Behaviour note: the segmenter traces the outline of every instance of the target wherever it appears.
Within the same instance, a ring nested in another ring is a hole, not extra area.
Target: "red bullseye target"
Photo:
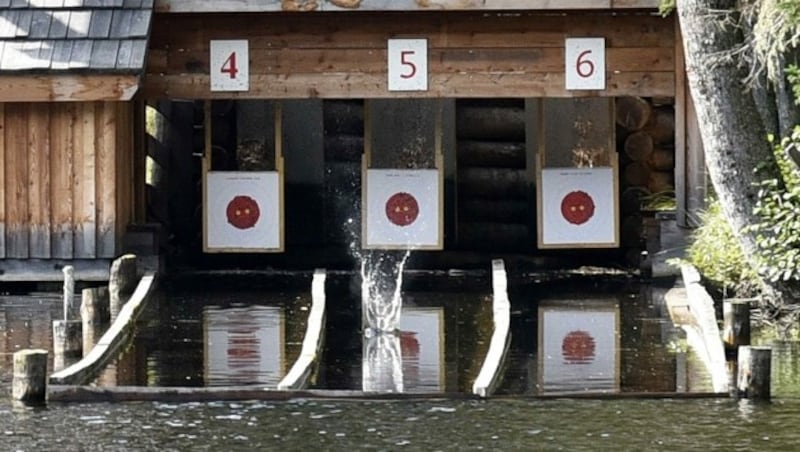
[[[591,196],[585,192],[579,190],[568,193],[563,199],[561,203],[561,211],[562,215],[568,222],[577,225],[585,224],[594,215],[595,209],[595,205]]]
[[[389,197],[386,203],[385,208],[386,215],[389,221],[395,225],[403,227],[412,224],[417,218],[419,214],[419,205],[415,197],[408,193],[404,192],[399,192]]]
[[[260,210],[257,202],[251,197],[244,195],[237,195],[227,204],[226,214],[228,222],[233,226],[239,229],[245,229],[252,228],[257,223],[260,216]]]
[[[596,347],[595,340],[588,332],[581,330],[575,330],[567,334],[562,341],[562,354],[567,364],[587,364],[594,360]]]

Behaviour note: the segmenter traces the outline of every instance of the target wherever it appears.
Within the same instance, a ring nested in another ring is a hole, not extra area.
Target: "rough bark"
[[[758,251],[754,233],[748,232],[747,227],[759,220],[753,212],[757,197],[756,183],[759,179],[778,177],[779,171],[770,146],[765,138],[767,133],[754,97],[743,83],[747,75],[747,69],[735,56],[745,42],[738,26],[737,2],[729,0],[682,0],[677,2],[679,18],[682,30],[687,72],[691,93],[695,104],[706,156],[706,163],[711,180],[724,212],[746,255],[752,260]],[[784,295],[782,287],[772,286],[777,297]],[[763,168],[757,174],[755,168]]]

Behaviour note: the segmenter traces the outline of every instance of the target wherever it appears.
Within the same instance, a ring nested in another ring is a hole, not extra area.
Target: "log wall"
[[[675,38],[674,15],[666,18],[651,14],[586,12],[561,15],[533,13],[486,14],[482,12],[398,13],[348,13],[157,14],[153,22],[146,76],[142,90],[147,98],[365,98],[388,97],[511,97],[638,96],[675,96]],[[603,91],[566,91],[565,86],[564,39],[571,36],[593,36],[606,38],[607,89]],[[389,38],[428,38],[429,91],[388,92],[386,43]],[[209,42],[213,39],[245,39],[249,41],[250,71],[250,90],[245,92],[211,92],[209,88]]]
[[[122,234],[133,217],[133,104],[118,102],[87,102],[83,103],[0,103],[0,259],[81,259],[112,258],[119,251]]]

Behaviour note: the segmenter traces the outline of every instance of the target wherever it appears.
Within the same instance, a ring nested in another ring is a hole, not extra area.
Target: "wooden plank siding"
[[[391,11],[458,10],[553,10],[576,9],[622,9],[635,8],[654,9],[658,7],[658,0],[423,0],[260,0],[155,0],[155,7],[157,12],[219,12],[314,11]]]
[[[132,201],[129,196],[118,200],[118,194],[132,194],[131,160],[132,152],[132,103],[114,102],[62,103],[0,103],[0,153],[2,165],[0,222],[2,259],[77,259],[114,258],[120,250],[122,234],[131,218]]]
[[[472,12],[439,13],[279,14],[158,14],[154,19],[145,79],[142,88],[145,98],[374,98],[397,97],[555,97],[636,95],[643,96],[673,96],[675,92],[675,41],[674,18],[648,14],[571,13],[558,15],[526,13],[504,14],[480,14]],[[602,37],[606,39],[607,89],[603,91],[566,91],[564,84],[564,46],[566,37]],[[388,38],[427,38],[429,49],[429,91],[388,92],[386,49]],[[210,39],[248,39],[250,55],[250,90],[246,92],[210,92],[209,87],[209,43]]]

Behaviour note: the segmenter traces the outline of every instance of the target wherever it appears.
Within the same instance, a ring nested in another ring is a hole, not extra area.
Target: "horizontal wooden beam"
[[[201,0],[156,0],[155,5],[156,12],[189,13],[228,12],[266,12],[285,11],[289,12],[368,11],[425,11],[448,10],[558,10],[581,9],[657,9],[659,0],[428,0],[424,1],[414,0],[217,0],[213,1]]]
[[[200,74],[152,75],[145,80],[142,93],[146,98],[233,99],[258,98],[278,99],[293,98],[431,98],[444,97],[473,98],[502,96],[519,98],[536,97],[622,96],[627,95],[673,97],[674,93],[674,74],[670,72],[628,72],[617,74],[609,74],[607,78],[607,89],[603,91],[569,91],[565,89],[565,82],[563,73],[537,73],[471,74],[465,73],[443,74],[430,74],[428,91],[388,91],[385,74],[343,73],[280,75],[255,75],[250,78],[250,90],[245,92],[210,92],[209,87],[209,76]]]
[[[139,75],[105,75],[101,74],[67,75],[41,74],[21,74],[17,75],[0,75],[0,102],[42,102],[65,101],[126,101],[131,100],[138,89],[140,79]]]
[[[74,266],[74,276],[76,281],[105,281],[109,280],[110,259],[78,259],[74,260],[52,259],[0,259],[0,281],[9,282],[24,282],[28,281],[39,282],[47,282],[64,281],[63,268],[67,265]]]

